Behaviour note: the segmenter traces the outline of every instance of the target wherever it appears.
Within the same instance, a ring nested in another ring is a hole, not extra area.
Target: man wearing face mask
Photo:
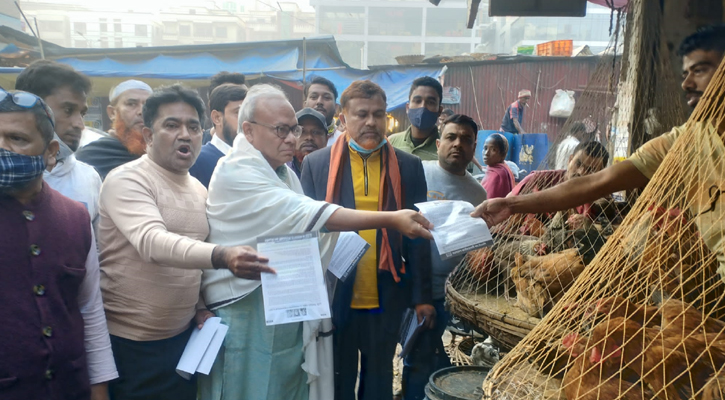
[[[405,131],[391,135],[388,139],[392,146],[396,148],[419,157],[423,160],[438,160],[436,144],[439,134],[436,124],[441,113],[442,87],[439,81],[431,77],[422,77],[415,80],[411,86],[408,103],[406,107],[411,126]]]
[[[52,61],[40,60],[27,67],[16,79],[16,89],[32,93],[40,97],[50,106],[55,116],[55,138],[61,148],[56,156],[57,164],[47,169],[44,174],[45,182],[65,196],[82,203],[88,209],[94,228],[98,226],[98,203],[101,186],[101,179],[93,167],[77,160],[74,153],[78,148],[84,125],[83,117],[87,110],[86,100],[91,88],[90,80],[69,66]]]
[[[43,181],[43,175],[47,165],[55,165],[59,147],[58,141],[54,140],[53,113],[40,98],[27,92],[6,92],[0,88],[0,227],[0,302],[6,306],[0,308],[0,316],[4,325],[0,332],[0,399],[17,400],[46,398],[108,400],[107,382],[118,377],[111,350],[99,285],[99,267],[93,232],[87,210],[82,205],[60,194]]]
[[[360,235],[370,246],[356,267],[356,272],[343,282],[338,282],[332,305],[334,336],[335,400],[392,400],[393,362],[398,332],[404,310],[414,306],[419,321],[427,328],[432,328],[435,318],[435,310],[432,305],[430,243],[427,239],[404,239],[399,231],[391,229],[359,230]],[[378,85],[370,81],[354,81],[341,95],[342,112],[340,117],[346,128],[345,133],[335,144],[310,154],[303,162],[301,183],[305,194],[315,199],[357,210],[378,211],[415,210],[415,203],[426,201],[427,186],[421,160],[393,147],[386,141],[386,94]],[[356,394],[358,376],[360,384]]]
[[[142,109],[152,90],[148,84],[137,80],[127,80],[114,87],[109,94],[110,104],[107,108],[107,113],[114,127],[109,131],[109,136],[97,140],[81,148],[77,154],[78,159],[94,167],[104,181],[106,176],[110,171],[119,166],[135,160],[146,153],[146,144],[141,133],[144,126],[142,114]]]

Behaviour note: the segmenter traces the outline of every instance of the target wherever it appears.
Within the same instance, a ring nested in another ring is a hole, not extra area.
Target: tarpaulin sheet
[[[248,74],[285,71],[295,71],[298,67],[299,52],[298,48],[278,49],[265,49],[261,48],[242,52],[230,57],[220,58],[207,53],[173,56],[160,55],[149,59],[134,61],[119,61],[106,57],[96,60],[89,60],[73,58],[62,58],[57,61],[71,66],[77,70],[91,77],[124,77],[172,79],[206,79],[221,71],[230,71]]]

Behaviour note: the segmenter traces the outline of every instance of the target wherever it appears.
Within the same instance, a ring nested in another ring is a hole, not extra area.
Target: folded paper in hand
[[[493,239],[486,223],[480,218],[470,218],[474,208],[469,202],[454,200],[438,200],[425,203],[417,203],[416,205],[425,218],[434,225],[430,232],[432,235],[442,259],[444,260],[464,254],[470,251],[493,245]]]
[[[197,372],[208,375],[219,351],[228,330],[228,326],[221,324],[221,318],[217,317],[213,317],[206,320],[201,330],[197,327],[193,331],[181,357],[176,367],[176,371],[179,375],[188,380]]]
[[[400,358],[405,358],[411,351],[418,336],[419,336],[420,332],[424,330],[423,325],[427,317],[423,317],[422,321],[418,323],[416,310],[409,308],[404,313],[400,331],[400,338],[399,342],[401,345],[402,349],[399,355]]]
[[[341,232],[329,263],[328,270],[340,280],[344,282],[353,270],[370,246],[361,236],[354,232]]]

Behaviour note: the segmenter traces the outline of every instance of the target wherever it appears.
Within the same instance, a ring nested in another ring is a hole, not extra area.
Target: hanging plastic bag
[[[568,118],[571,114],[575,106],[574,91],[568,91],[557,89],[554,97],[551,104],[550,113],[549,113],[551,117]]]

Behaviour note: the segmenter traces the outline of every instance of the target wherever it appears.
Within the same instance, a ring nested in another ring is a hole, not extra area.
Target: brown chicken
[[[660,307],[662,318],[661,328],[668,335],[689,336],[693,331],[697,334],[717,334],[725,330],[725,322],[707,317],[703,317],[702,313],[692,306],[682,301],[674,299],[669,299],[664,301]]]
[[[555,302],[559,300],[563,294],[571,285],[584,269],[584,264],[576,249],[570,249],[563,252],[542,256],[525,258],[518,253],[515,258],[516,266],[511,271],[511,278],[516,288],[517,296],[516,305],[532,316],[542,318],[545,312],[549,311]]]
[[[592,333],[593,347],[590,354],[590,361],[605,366],[623,366],[632,373],[642,375],[642,382],[649,385],[655,394],[664,399],[690,399],[693,393],[692,389],[703,387],[716,368],[725,362],[725,353],[716,347],[710,346],[700,337],[692,336],[685,339],[676,335],[665,336],[659,329],[642,327],[637,322],[621,317],[599,324]]]
[[[628,400],[642,400],[652,398],[637,382],[638,377],[627,370],[621,371],[619,365],[611,363],[609,364],[597,363],[591,360],[587,352],[586,339],[573,332],[562,339],[563,346],[569,350],[574,363],[566,372],[562,381],[562,387],[567,400],[598,400],[618,398]]]
[[[661,325],[662,317],[657,307],[653,306],[641,305],[635,304],[624,298],[614,296],[600,299],[590,304],[585,313],[584,318],[593,318],[597,323],[603,320],[621,317],[627,318],[634,321],[643,326],[652,327]]]
[[[703,388],[701,395],[703,400],[721,400],[725,399],[725,371],[721,370],[718,374],[711,376],[707,384]]]

